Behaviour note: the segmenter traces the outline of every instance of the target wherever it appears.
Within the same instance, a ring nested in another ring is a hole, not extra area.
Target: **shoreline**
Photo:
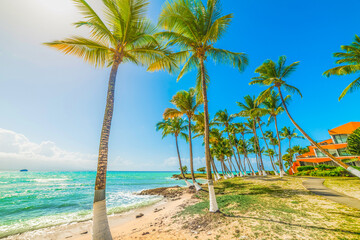
[[[181,187],[177,186],[175,187],[171,187],[157,188],[145,190],[136,194],[143,195],[151,195],[162,196],[162,199],[155,203],[126,211],[125,212],[108,215],[110,228],[114,239],[124,234],[126,236],[130,234],[135,234],[140,231],[146,225],[153,225],[149,224],[160,216],[172,214],[178,211],[179,206],[185,206],[192,197],[192,193],[185,193],[186,187]],[[88,220],[79,221],[28,231],[21,233],[12,235],[2,238],[5,240],[14,240],[37,239],[41,240],[58,239],[73,239],[80,240],[91,239],[92,231],[92,219]],[[143,216],[138,218],[136,216],[143,213]]]

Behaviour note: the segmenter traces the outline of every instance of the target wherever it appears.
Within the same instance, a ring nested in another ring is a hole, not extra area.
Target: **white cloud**
[[[170,157],[164,160],[164,165],[170,167],[177,167],[179,166],[178,157]]]
[[[31,142],[27,137],[22,134],[16,133],[16,132],[4,129],[0,129],[0,170],[17,170],[25,168],[32,170],[96,170],[97,156],[94,154],[85,154],[77,152],[70,152],[57,147],[55,143],[50,141],[44,141],[40,143]]]

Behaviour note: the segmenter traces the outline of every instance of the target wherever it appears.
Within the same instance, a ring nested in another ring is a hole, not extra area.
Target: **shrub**
[[[348,144],[347,149],[350,154],[355,155],[360,155],[360,128],[358,128],[348,137],[347,142]]]
[[[315,165],[315,169],[324,170],[330,170],[338,168],[337,167],[324,164],[320,164],[316,166]]]
[[[297,168],[297,171],[301,172],[304,171],[310,170],[314,170],[314,167],[309,165],[310,166],[301,166]]]
[[[297,176],[311,176],[328,177],[332,177],[339,176],[348,177],[349,175],[349,174],[346,170],[341,167],[332,167],[332,170],[320,170],[322,169],[312,170],[302,171],[295,174]]]

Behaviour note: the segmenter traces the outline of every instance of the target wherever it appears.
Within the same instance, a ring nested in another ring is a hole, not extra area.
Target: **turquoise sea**
[[[77,221],[81,221],[91,219],[95,174],[95,172],[32,172],[0,172],[0,238],[18,233]],[[109,214],[120,213],[135,208],[152,204],[160,200],[162,197],[154,196],[142,196],[133,194],[146,189],[179,185],[180,186],[186,186],[185,181],[172,179],[171,177],[175,172],[108,172],[107,181],[107,205]]]

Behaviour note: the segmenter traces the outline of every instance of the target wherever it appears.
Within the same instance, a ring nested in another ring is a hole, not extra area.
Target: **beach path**
[[[303,186],[308,190],[313,193],[317,195],[325,197],[325,198],[330,200],[353,208],[360,209],[360,200],[335,191],[324,186],[323,183],[326,179],[318,178],[309,178],[303,182]]]

